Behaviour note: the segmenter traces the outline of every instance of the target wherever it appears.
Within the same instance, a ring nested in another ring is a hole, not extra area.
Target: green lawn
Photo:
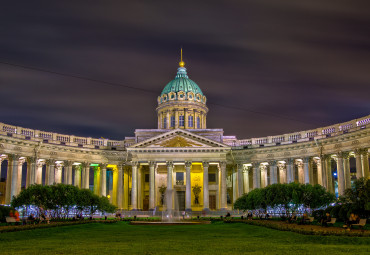
[[[240,223],[226,224],[221,222],[208,225],[180,226],[133,226],[125,222],[110,224],[91,224],[6,233],[0,234],[0,254],[119,254],[235,254],[248,253],[261,254],[265,253],[274,254],[337,254],[341,253],[352,254],[370,254],[370,238],[356,237],[334,237],[307,236],[289,232],[284,232]]]

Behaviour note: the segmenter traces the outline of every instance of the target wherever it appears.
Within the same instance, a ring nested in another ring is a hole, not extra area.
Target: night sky
[[[193,1],[75,1],[7,1],[2,3],[0,9],[0,107],[0,122],[36,129],[83,136],[102,137],[122,140],[126,136],[134,136],[134,129],[157,128],[156,101],[164,86],[175,77],[179,60],[180,47],[182,46],[189,77],[198,84],[208,99],[208,128],[223,128],[226,135],[237,135],[239,139],[287,133],[319,127],[362,117],[370,113],[370,1],[314,0]]]

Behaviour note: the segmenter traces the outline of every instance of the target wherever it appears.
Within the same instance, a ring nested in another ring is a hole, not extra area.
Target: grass
[[[0,234],[0,254],[7,254],[130,254],[239,254],[243,253],[262,254],[332,254],[365,254],[370,252],[370,238],[362,237],[309,236],[269,229],[240,223],[228,224],[217,222],[210,225],[176,226],[133,226],[126,222],[120,222],[113,224],[90,224],[7,233]]]

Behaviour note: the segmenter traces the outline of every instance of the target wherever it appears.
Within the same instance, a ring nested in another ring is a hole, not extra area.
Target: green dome
[[[178,70],[177,74],[174,80],[170,81],[165,87],[162,92],[161,95],[162,96],[171,92],[177,93],[178,92],[182,91],[186,94],[189,92],[193,92],[195,96],[198,92],[202,96],[204,96],[201,90],[197,84],[188,77],[185,67],[179,67]]]

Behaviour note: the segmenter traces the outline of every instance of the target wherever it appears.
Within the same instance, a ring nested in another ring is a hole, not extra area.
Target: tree
[[[346,189],[344,195],[339,198],[340,202],[341,202],[348,205],[349,209],[348,213],[353,212],[357,213],[359,216],[364,217],[369,217],[370,215],[370,179],[360,178],[354,182],[352,187],[348,189]]]

